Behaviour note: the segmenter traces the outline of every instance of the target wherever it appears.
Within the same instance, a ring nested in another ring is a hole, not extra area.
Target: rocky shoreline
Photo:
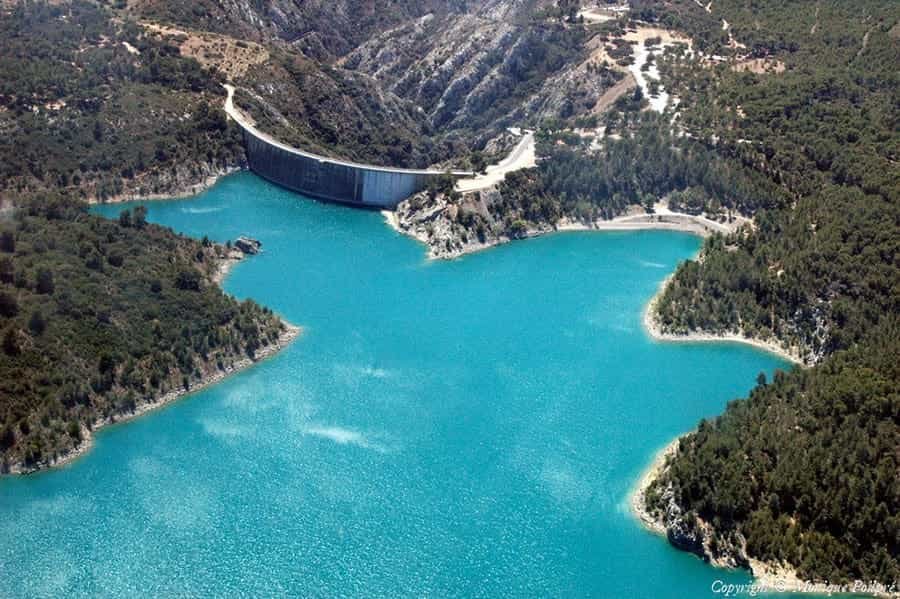
[[[677,453],[680,437],[676,438],[657,453],[650,464],[640,477],[630,496],[629,502],[632,512],[647,529],[659,535],[666,535],[666,527],[664,521],[650,513],[646,506],[646,494],[650,486],[666,469],[667,461]]]
[[[688,530],[681,519],[681,509],[670,497],[669,506],[664,514],[653,514],[647,508],[646,502],[648,489],[667,470],[670,459],[677,454],[682,436],[678,436],[658,452],[650,464],[640,477],[629,498],[629,502],[632,513],[645,528],[651,532],[665,537],[676,548],[693,553],[715,567],[730,569],[748,569],[754,577],[753,584],[737,585],[730,594],[758,595],[768,593],[796,593],[824,595],[845,594],[893,599],[900,597],[900,590],[877,583],[860,581],[844,584],[833,584],[803,580],[794,568],[786,564],[764,562],[747,556],[744,546],[732,548],[736,556],[723,551],[716,555],[711,549],[711,540],[717,533],[710,524],[700,520],[697,529]]]
[[[657,453],[650,465],[641,476],[630,497],[631,510],[645,528],[655,533],[666,537],[672,546],[695,555],[715,566],[732,569],[749,567],[749,561],[744,554],[744,547],[731,548],[731,551],[713,551],[711,541],[715,533],[712,526],[697,517],[690,520],[684,516],[682,508],[674,499],[674,494],[670,488],[663,491],[662,497],[666,504],[664,513],[654,513],[647,508],[647,495],[652,484],[663,475],[678,452],[682,436],[678,436]],[[727,542],[719,544],[728,546]]]
[[[487,230],[480,239],[474,232],[461,229],[456,223],[458,213],[465,209],[489,218],[488,206],[499,192],[495,187],[484,191],[466,193],[459,204],[450,203],[441,195],[429,200],[423,193],[399,204],[395,212],[383,211],[386,222],[398,232],[418,240],[427,247],[429,259],[453,259],[518,240],[538,237],[547,234],[572,231],[611,231],[668,230],[685,232],[704,237],[717,233],[728,234],[751,220],[742,217],[723,223],[703,216],[671,211],[664,202],[657,203],[652,214],[635,205],[628,213],[609,220],[598,220],[586,223],[564,217],[555,223],[530,224],[526,230],[515,236]]]
[[[403,202],[395,212],[383,211],[384,219],[396,231],[420,241],[428,248],[428,259],[453,259],[521,239],[533,238],[548,234],[573,231],[612,231],[667,230],[685,232],[704,237],[717,233],[725,234],[735,231],[745,225],[752,226],[752,221],[743,217],[736,217],[730,222],[722,223],[700,215],[673,212],[664,202],[657,202],[652,213],[635,206],[630,213],[611,219],[585,223],[564,218],[554,224],[547,223],[531,226],[519,237],[490,234],[481,239],[461,231],[453,225],[459,207],[438,196],[427,206],[414,208],[409,201]],[[654,308],[670,279],[671,275],[663,281],[657,293],[648,304],[643,315],[644,327],[650,336],[658,341],[677,342],[697,342],[706,341],[743,343],[774,354],[794,364],[803,365],[809,363],[800,348],[787,346],[777,341],[751,338],[739,333],[724,333],[700,331],[683,335],[664,332],[654,316]],[[485,213],[484,198],[468,197],[469,208]]]
[[[234,166],[207,169],[201,180],[185,181],[180,179],[173,184],[170,189],[164,186],[164,190],[148,193],[142,193],[138,190],[132,189],[101,200],[95,195],[90,195],[87,200],[88,204],[109,204],[129,202],[153,201],[188,198],[201,193],[211,188],[221,179],[231,174],[244,170],[244,167]]]
[[[245,255],[240,251],[232,248],[224,255],[219,257],[219,261],[215,272],[212,277],[213,282],[221,286],[233,267],[244,259]]]
[[[11,465],[9,474],[18,475],[26,475],[47,469],[60,467],[70,463],[88,452],[94,446],[93,433],[105,426],[131,421],[149,412],[165,406],[187,395],[197,392],[257,363],[271,356],[288,346],[302,332],[301,328],[285,322],[285,329],[276,341],[259,349],[253,358],[245,357],[237,361],[232,365],[208,374],[191,385],[190,389],[181,388],[171,391],[137,406],[132,412],[101,418],[94,422],[91,428],[82,427],[82,440],[78,445],[55,459],[28,466],[20,463]]]
[[[640,477],[629,499],[631,511],[642,525],[653,533],[665,536],[673,546],[695,554],[715,567],[750,570],[754,577],[754,582],[738,592],[758,594],[767,592],[830,593],[854,593],[879,597],[899,597],[895,592],[860,582],[841,586],[825,585],[802,580],[794,568],[787,565],[762,562],[748,557],[742,537],[738,535],[736,545],[720,538],[715,552],[711,540],[717,535],[711,524],[696,518],[688,522],[669,491],[668,507],[663,514],[651,513],[646,506],[647,493],[650,487],[666,470],[672,457],[678,453],[680,436],[657,453],[651,464]],[[751,220],[738,217],[727,224],[701,216],[672,212],[666,205],[656,204],[654,214],[637,209],[628,214],[606,221],[582,223],[564,219],[553,225],[532,226],[520,236],[513,238],[501,235],[486,236],[482,239],[460,238],[460,230],[453,225],[458,207],[438,197],[429,205],[413,207],[405,203],[395,212],[383,212],[386,222],[399,233],[415,238],[427,246],[429,259],[452,259],[520,239],[567,231],[622,231],[656,229],[681,231],[705,237],[717,233],[729,233],[744,225],[752,226]],[[684,335],[665,333],[654,316],[654,309],[664,289],[671,279],[671,275],[660,284],[658,292],[647,304],[642,317],[644,328],[654,340],[670,342],[697,342],[706,341],[743,343],[776,355],[794,364],[802,366],[808,364],[800,348],[789,347],[775,340],[759,340],[736,333],[697,332]],[[483,200],[471,202],[469,208],[484,213]]]
[[[95,421],[91,427],[82,426],[80,443],[56,458],[29,466],[19,463],[11,464],[8,474],[25,475],[52,468],[64,466],[90,451],[94,444],[93,432],[102,427],[132,420],[175,401],[186,395],[199,391],[222,380],[226,377],[249,367],[273,355],[291,343],[302,332],[301,328],[282,320],[284,329],[275,342],[259,349],[253,358],[245,357],[222,369],[209,372],[197,382],[192,383],[189,389],[178,388],[137,406],[132,412],[101,418]],[[220,257],[211,281],[220,286],[233,266],[242,261],[248,253],[232,247]],[[249,240],[259,245],[255,240]]]

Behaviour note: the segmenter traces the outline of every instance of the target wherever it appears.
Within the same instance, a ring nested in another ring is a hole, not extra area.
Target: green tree
[[[200,275],[195,269],[185,269],[179,272],[175,280],[175,287],[182,290],[199,291],[200,289]]]
[[[0,251],[8,253],[14,253],[16,248],[15,239],[13,232],[8,230],[4,230],[0,235]]]
[[[46,268],[40,268],[37,273],[36,286],[36,291],[38,294],[49,295],[54,293],[55,287],[52,271]]]
[[[146,226],[147,207],[140,205],[135,207],[133,213],[133,223],[135,228],[142,229]]]
[[[43,314],[39,308],[31,314],[28,325],[30,330],[36,335],[40,335],[43,334],[47,327],[47,322]]]
[[[11,318],[17,315],[19,311],[19,307],[16,298],[12,294],[5,292],[0,292],[0,316],[7,318]]]
[[[4,353],[9,356],[15,356],[20,353],[20,349],[17,330],[13,327],[8,327],[4,333],[2,345]]]

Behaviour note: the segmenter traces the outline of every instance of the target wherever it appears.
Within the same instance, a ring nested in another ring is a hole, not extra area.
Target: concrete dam
[[[226,112],[242,128],[249,165],[252,171],[271,182],[300,193],[323,200],[381,209],[393,209],[403,200],[426,187],[431,179],[443,175],[446,171],[430,170],[401,169],[354,163],[316,155],[281,143],[265,133],[255,128],[233,104],[234,86],[226,85],[228,92],[225,108]],[[451,171],[453,177],[472,177],[474,173],[467,171]]]

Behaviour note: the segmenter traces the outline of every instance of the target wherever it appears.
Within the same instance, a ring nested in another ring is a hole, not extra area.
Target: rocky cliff
[[[370,77],[342,69],[326,67],[296,54],[282,52],[275,54],[272,60],[250,72],[238,82],[240,86],[235,103],[256,121],[258,127],[285,143],[324,155],[371,163],[410,168],[425,167],[447,157],[444,149],[436,146],[433,138],[434,131],[425,115],[412,103],[384,90]]]
[[[128,11],[143,18],[178,24],[193,29],[218,32],[246,39],[265,41],[282,40],[310,57],[326,61],[331,60],[348,52],[371,36],[403,21],[435,11],[461,10],[466,2],[449,0],[366,0],[362,2],[350,0],[229,0],[222,2],[211,0],[198,0],[188,3],[171,0],[136,0],[129,3]]]
[[[477,10],[461,15],[429,14],[391,29],[373,38],[348,54],[340,63],[345,68],[369,74],[389,91],[413,102],[428,115],[434,127],[443,130],[471,131],[480,133],[548,118],[572,116],[592,111],[598,98],[622,76],[611,71],[596,73],[585,44],[592,37],[583,29],[543,15],[534,5],[517,2],[491,2]]]
[[[236,2],[197,7],[189,14],[174,3],[158,2],[142,4],[141,13],[260,40],[269,53],[268,58],[233,81],[249,93],[238,103],[257,119],[261,128],[292,144],[327,154],[385,164],[412,167],[449,163],[464,167],[469,153],[481,149],[507,127],[593,113],[604,93],[623,77],[621,72],[600,68],[591,49],[598,33],[559,17],[551,0],[486,0],[480,3],[388,0],[360,3],[272,0],[262,3]]]

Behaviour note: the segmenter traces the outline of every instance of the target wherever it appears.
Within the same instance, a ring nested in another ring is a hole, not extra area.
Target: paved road
[[[467,192],[480,190],[488,188],[502,181],[507,173],[536,166],[536,160],[534,132],[526,131],[522,138],[516,146],[507,157],[497,164],[487,167],[486,174],[478,175],[473,178],[460,179],[457,184],[457,190],[461,192]]]

